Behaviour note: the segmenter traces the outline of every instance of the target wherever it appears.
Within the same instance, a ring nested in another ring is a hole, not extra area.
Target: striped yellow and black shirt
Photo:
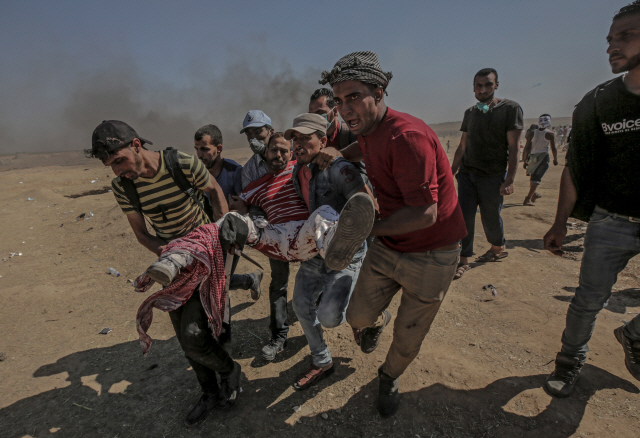
[[[163,155],[161,152],[161,166],[156,176],[152,178],[137,177],[134,183],[139,196],[143,214],[150,220],[157,236],[167,241],[184,236],[199,226],[210,222],[206,215],[196,203],[179,188],[167,170]],[[181,168],[190,183],[200,190],[196,190],[197,196],[204,206],[204,194],[202,190],[210,184],[210,173],[198,158],[179,151],[178,157]],[[112,181],[113,192],[118,203],[125,214],[135,213],[134,208],[126,196],[123,188],[115,177]]]

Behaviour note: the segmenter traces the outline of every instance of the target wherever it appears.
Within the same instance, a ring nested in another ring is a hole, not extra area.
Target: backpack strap
[[[135,185],[133,181],[127,178],[123,177],[118,177],[117,182],[122,186],[125,195],[129,201],[135,211],[141,213],[142,211],[140,200]]]
[[[213,212],[211,207],[205,198],[206,206],[201,203],[197,196],[196,189],[191,185],[180,166],[178,155],[178,150],[171,147],[169,147],[162,151],[164,157],[166,168],[168,172],[176,184],[180,189],[182,191],[193,200],[196,205],[213,221]]]

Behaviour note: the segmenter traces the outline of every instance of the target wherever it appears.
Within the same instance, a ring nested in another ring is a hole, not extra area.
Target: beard
[[[626,63],[618,67],[612,67],[612,73],[616,74],[619,73],[630,71],[634,69],[640,65],[640,53],[639,53],[629,58],[627,58]]]
[[[134,169],[131,170],[132,175],[128,178],[131,180],[136,180],[140,175],[142,171],[143,160],[142,159],[139,155],[134,155]]]
[[[273,160],[269,162],[269,167],[275,171],[280,171],[284,170],[287,166],[288,162],[284,161]]]

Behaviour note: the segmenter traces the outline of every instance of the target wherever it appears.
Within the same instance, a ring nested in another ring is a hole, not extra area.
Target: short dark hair
[[[266,146],[269,147],[273,140],[280,138],[284,138],[284,133],[282,132],[274,132],[274,134],[270,137]],[[267,126],[269,125],[264,125]]]
[[[326,102],[330,109],[333,109],[336,105],[334,98],[334,95],[331,89],[327,88],[319,88],[313,92],[310,98],[310,102],[318,99],[323,96],[326,96]]]
[[[640,0],[636,0],[631,3],[621,8],[614,16],[612,21],[618,20],[617,19],[636,14],[640,13]]]
[[[546,117],[544,116],[548,117],[551,117],[550,114],[546,114],[546,113],[539,116],[540,117]]]
[[[317,130],[313,133],[320,139],[324,137],[327,137],[327,134],[325,132],[318,130]]]
[[[213,145],[217,146],[223,143],[222,133],[218,127],[212,124],[209,124],[204,126],[197,130],[194,136],[195,141],[201,141],[205,135],[209,135],[213,144]]]
[[[476,73],[474,77],[474,81],[475,83],[475,78],[487,76],[492,73],[495,75],[496,81],[497,83],[498,79],[498,74],[496,70],[492,68],[483,68]]]

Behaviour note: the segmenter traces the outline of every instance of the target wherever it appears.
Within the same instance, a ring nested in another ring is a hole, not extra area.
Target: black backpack
[[[191,185],[181,168],[178,157],[178,149],[169,147],[162,151],[167,171],[181,191],[185,193],[207,216],[211,222],[216,222],[213,218],[213,210],[206,196],[204,198],[204,206],[200,201],[197,196],[195,187]],[[142,213],[142,209],[139,197],[134,182],[127,178],[118,176],[117,180],[123,188],[126,196],[136,212]],[[166,221],[164,210],[161,210],[163,217]]]

